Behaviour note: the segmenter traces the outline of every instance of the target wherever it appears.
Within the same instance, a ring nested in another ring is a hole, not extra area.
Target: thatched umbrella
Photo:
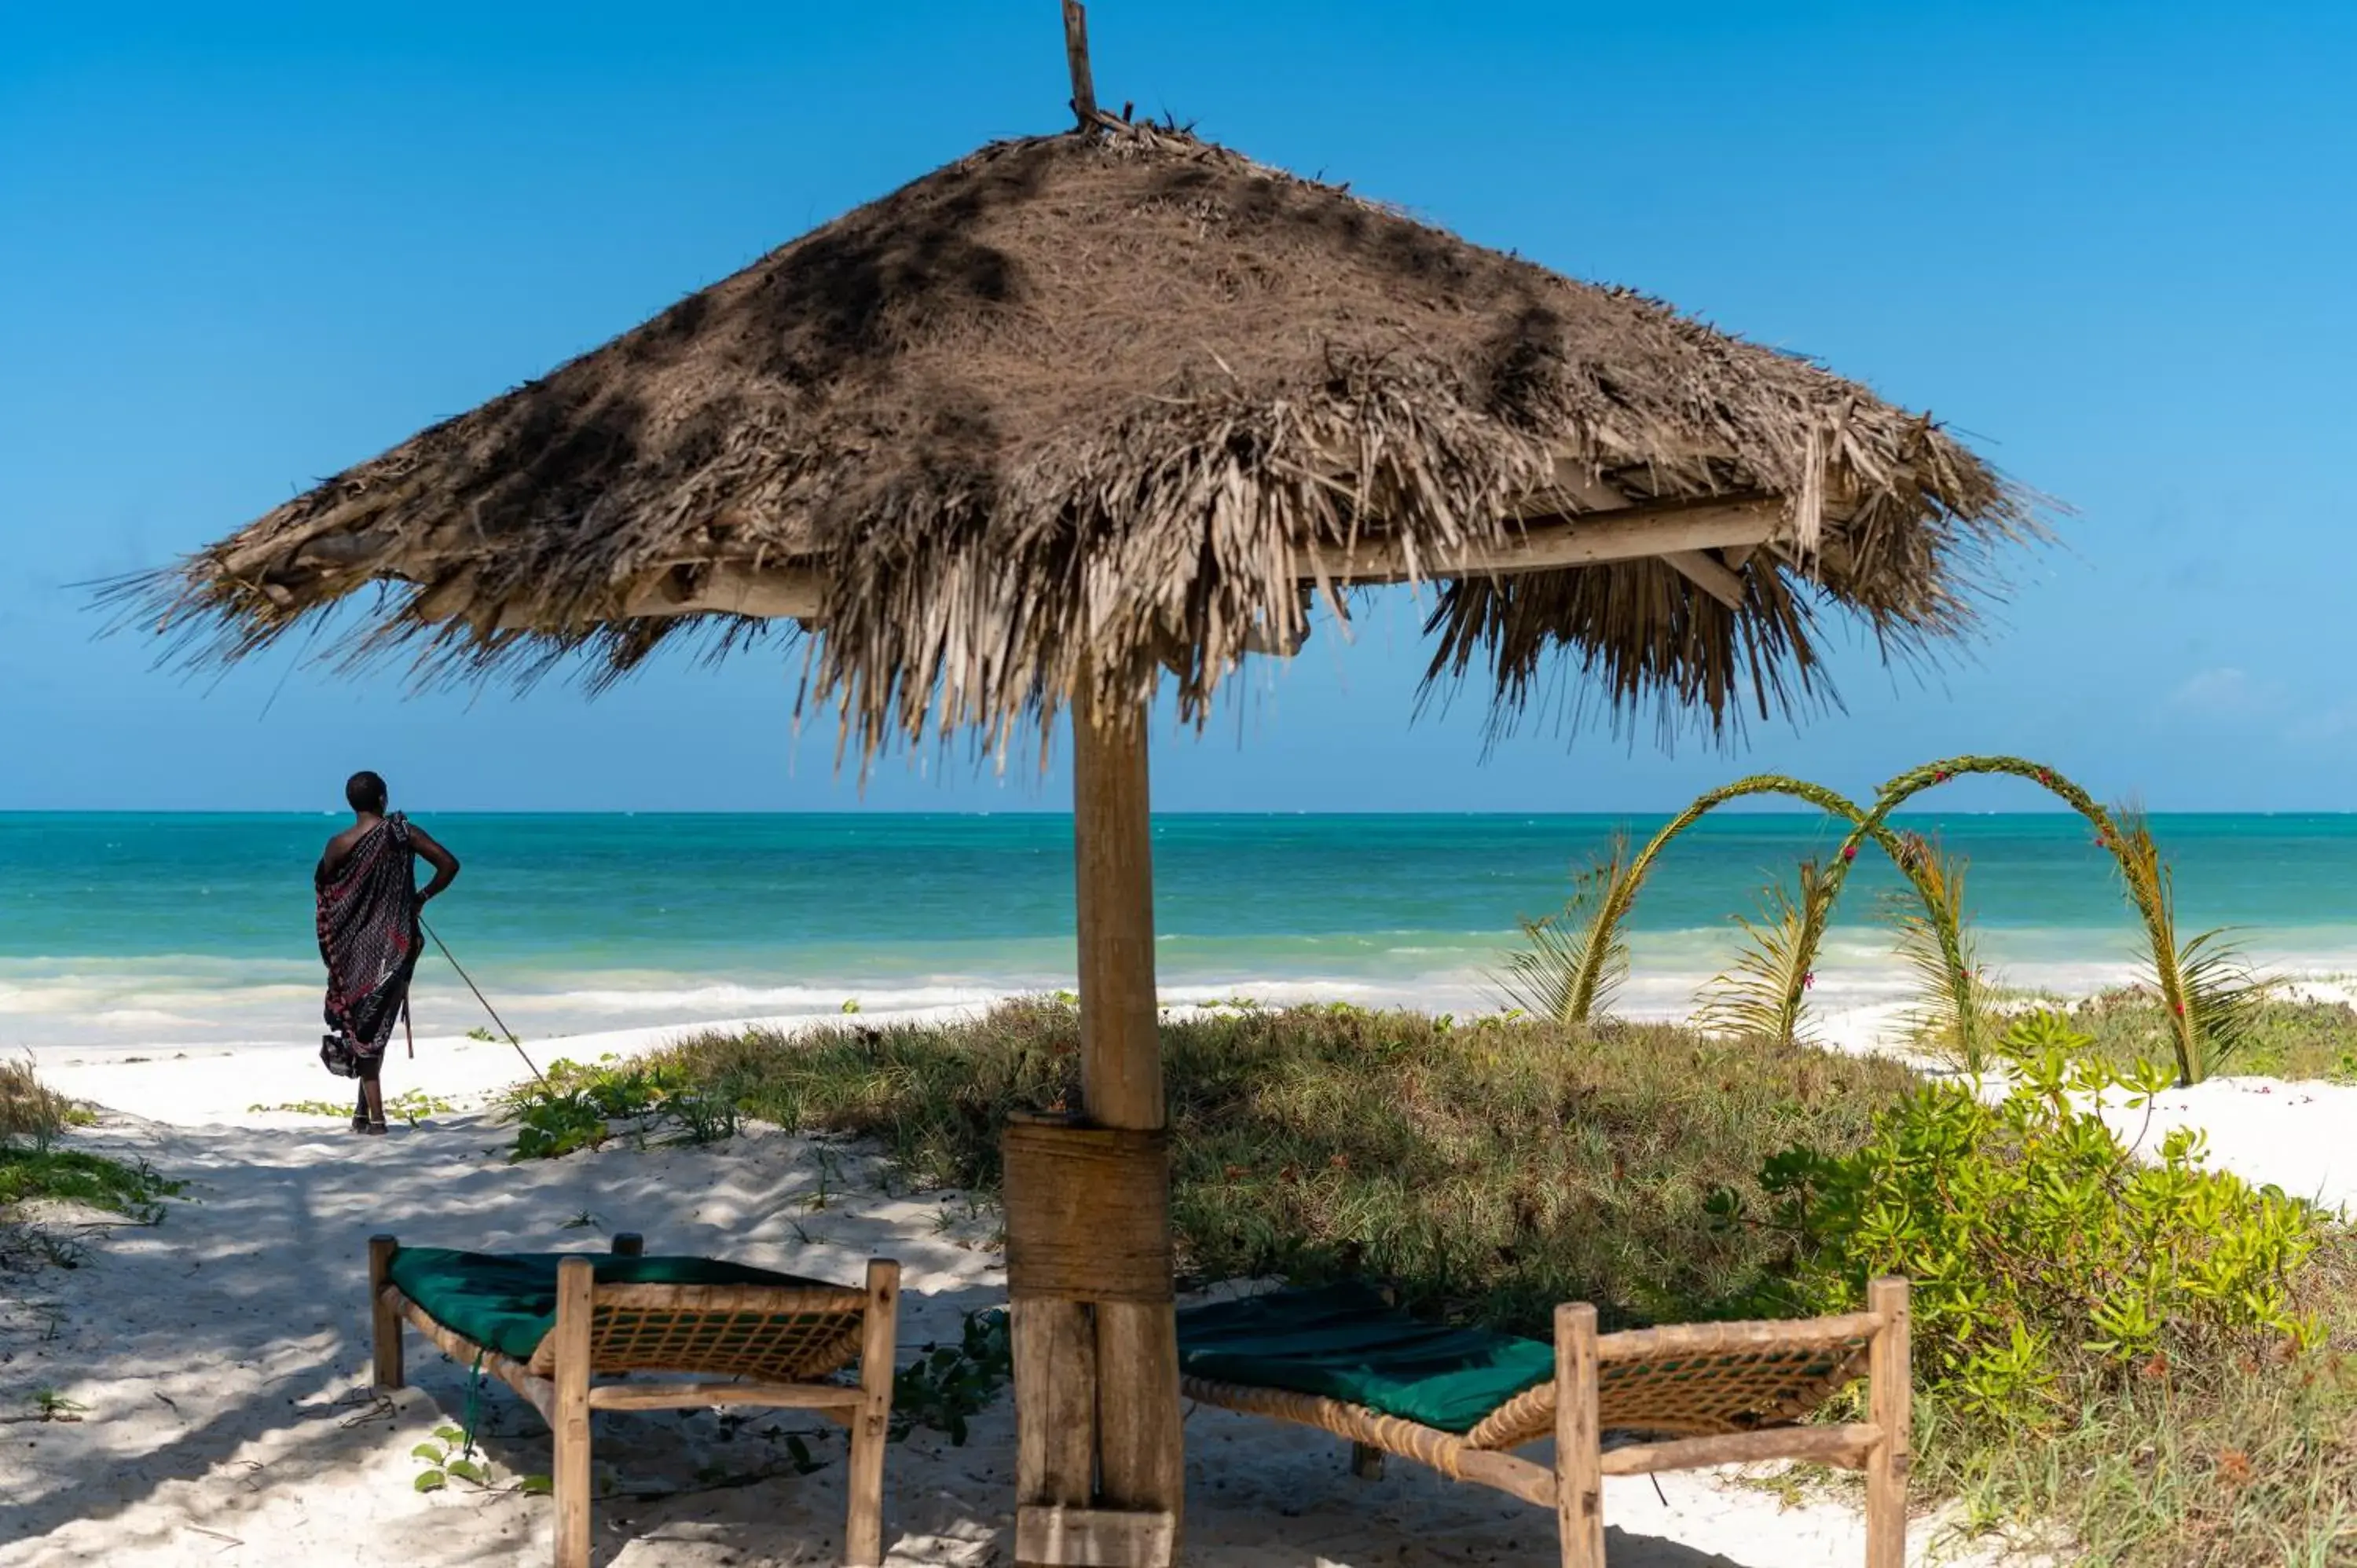
[[[1551,665],[1569,665],[1568,699],[1726,723],[1802,701],[1822,687],[1810,632],[1822,607],[1855,611],[1890,651],[1929,646],[1967,628],[1974,582],[1992,548],[2035,532],[2022,498],[1940,427],[1804,360],[1741,342],[1634,294],[1579,283],[1165,127],[1101,115],[1076,69],[1077,132],[995,144],[800,238],[594,351],[348,470],[139,586],[162,626],[225,658],[251,653],[373,584],[346,650],[409,649],[427,673],[535,672],[571,655],[610,675],[697,628],[734,642],[780,626],[813,633],[802,702],[834,710],[863,758],[894,738],[975,732],[993,744],[1072,715],[1085,1129],[1037,1129],[1007,1176],[1023,1502],[1175,1513],[1181,1490],[1152,932],[1145,714],[1165,682],[1196,723],[1249,650],[1297,647],[1314,598],[1368,583],[1427,582],[1436,680],[1482,672],[1503,717],[1521,711]]]

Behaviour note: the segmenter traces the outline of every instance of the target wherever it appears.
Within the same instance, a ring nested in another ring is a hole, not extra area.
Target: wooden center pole
[[[1143,704],[1112,712],[1084,695],[1074,707],[1074,801],[1083,1111],[1098,1125],[1151,1131],[1166,1125],[1156,985],[1146,716]],[[1101,1503],[1113,1509],[1181,1512],[1183,1472],[1175,1309],[1170,1304],[1107,1303],[1094,1307]]]
[[[1082,130],[1095,131],[1097,110],[1090,59],[1084,5],[1078,0],[1062,0],[1061,7],[1066,51],[1071,88],[1071,105]]]

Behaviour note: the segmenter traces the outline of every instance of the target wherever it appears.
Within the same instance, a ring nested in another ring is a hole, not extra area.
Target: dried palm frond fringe
[[[1310,549],[1381,534],[1405,547],[1414,575],[1517,544],[1527,520],[1667,499],[1784,497],[1786,537],[1732,564],[1742,587],[1733,608],[1655,559],[1448,582],[1433,601],[1431,682],[1485,673],[1503,723],[1534,701],[1550,666],[1572,668],[1564,710],[1698,712],[1714,727],[1824,695],[1812,619],[1822,605],[1859,613],[1887,651],[1906,654],[1964,630],[1998,548],[2039,534],[2032,500],[1938,427],[1805,360],[1737,340],[1635,294],[1577,282],[1162,126],[997,143],[813,231],[601,348],[339,475],[171,569],[115,585],[112,594],[198,660],[247,656],[371,583],[397,583],[337,645],[352,658],[406,651],[422,678],[536,677],[575,658],[610,679],[685,631],[736,648],[765,625],[730,613],[653,614],[747,574],[802,573],[819,606],[802,703],[836,709],[855,747],[973,726],[994,740],[1049,718],[1082,689],[1135,700],[1168,677],[1195,723],[1255,636],[1300,630]]]

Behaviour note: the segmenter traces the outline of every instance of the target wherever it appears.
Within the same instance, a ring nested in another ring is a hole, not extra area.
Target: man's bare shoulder
[[[352,849],[368,830],[361,825],[355,825],[338,833],[328,841],[321,856],[322,863],[331,869],[347,857]]]

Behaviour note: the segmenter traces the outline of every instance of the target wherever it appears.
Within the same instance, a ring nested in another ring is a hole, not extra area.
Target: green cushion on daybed
[[[1423,1323],[1385,1304],[1375,1291],[1362,1283],[1349,1283],[1311,1290],[1291,1290],[1187,1309],[1178,1316],[1183,1373],[1204,1380],[1318,1395],[1358,1405],[1460,1435],[1509,1399],[1552,1378],[1555,1365],[1551,1346],[1477,1328],[1453,1328]]]
[[[527,1361],[555,1322],[556,1268],[564,1256],[589,1256],[597,1283],[813,1286],[817,1282],[727,1262],[684,1256],[619,1256],[606,1254],[483,1254],[446,1249],[405,1246],[395,1250],[388,1272],[393,1283],[436,1321],[469,1339],[519,1361]]]

